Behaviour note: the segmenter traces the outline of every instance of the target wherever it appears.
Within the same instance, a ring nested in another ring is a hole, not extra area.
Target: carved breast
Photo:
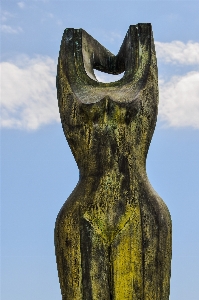
[[[61,45],[58,65],[57,84],[59,105],[63,128],[68,141],[81,173],[88,172],[86,160],[93,162],[93,170],[100,170],[96,164],[101,162],[108,167],[111,167],[110,156],[115,160],[119,160],[121,156],[125,155],[129,160],[136,160],[145,165],[146,157],[156,122],[158,99],[157,71],[155,54],[151,28],[151,24],[143,24],[136,26],[130,26],[117,57],[112,54],[83,30],[68,29],[64,32]],[[93,68],[115,74],[125,71],[123,78],[117,82],[109,83],[101,83],[96,80],[94,75]]]

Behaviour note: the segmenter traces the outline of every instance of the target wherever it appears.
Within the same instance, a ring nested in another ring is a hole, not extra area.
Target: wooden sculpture
[[[64,31],[59,54],[57,80],[58,101],[61,119],[64,132],[79,169],[79,182],[61,209],[57,217],[55,228],[55,245],[59,279],[63,300],[168,300],[170,288],[171,248],[171,220],[169,212],[164,202],[153,189],[149,182],[146,172],[146,158],[156,123],[158,100],[158,83],[156,57],[152,32],[151,24],[139,24],[130,26],[119,52],[116,56],[111,53],[82,29],[75,29],[69,28]],[[107,83],[97,82],[93,69],[116,75],[125,71],[123,78],[115,82]]]

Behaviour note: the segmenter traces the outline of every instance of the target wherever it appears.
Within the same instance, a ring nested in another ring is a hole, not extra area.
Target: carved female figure
[[[169,300],[169,290],[171,254],[171,220],[169,212],[165,204],[150,185],[146,172],[146,157],[156,123],[158,100],[157,65],[151,24],[139,24],[135,26],[130,26],[119,52],[116,57],[83,30],[65,29],[61,44],[58,63],[57,85],[59,108],[64,132],[79,169],[80,175],[78,184],[61,209],[57,217],[55,229],[55,247],[59,278],[63,300]],[[96,80],[93,69],[115,74],[125,72],[123,78],[115,82],[109,83],[101,83]]]

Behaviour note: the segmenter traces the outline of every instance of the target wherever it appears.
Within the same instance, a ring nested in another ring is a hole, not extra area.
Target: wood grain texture
[[[165,204],[150,185],[146,172],[146,158],[156,123],[158,100],[158,83],[156,58],[151,24],[139,24],[130,26],[118,55],[115,56],[102,46],[82,29],[66,29],[63,35],[59,55],[57,77],[57,89],[60,114],[64,132],[79,169],[80,175],[78,184],[64,204],[57,217],[55,228],[55,243],[57,266],[63,300],[168,300],[170,291],[171,249],[171,220],[169,212]],[[97,81],[93,72],[93,68],[112,74],[118,74],[125,71],[123,78],[113,83],[102,83]]]

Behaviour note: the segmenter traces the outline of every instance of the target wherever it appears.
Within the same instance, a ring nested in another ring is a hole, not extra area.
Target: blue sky
[[[170,300],[197,300],[199,292],[199,220],[198,216],[199,206],[198,196],[199,192],[198,176],[199,162],[199,27],[199,1],[108,1],[83,1],[17,1],[3,0],[1,10],[1,59],[2,85],[1,156],[2,176],[1,183],[2,262],[2,299],[9,300],[61,299],[54,252],[53,232],[56,217],[62,205],[75,186],[78,180],[78,170],[63,133],[59,117],[55,87],[56,65],[63,30],[68,27],[84,29],[113,53],[117,54],[129,25],[145,22],[152,23],[158,63],[160,98],[158,121],[147,159],[147,173],[154,188],[164,200],[170,211],[173,223],[173,253]],[[117,79],[103,74],[96,73],[100,81],[112,81]]]

